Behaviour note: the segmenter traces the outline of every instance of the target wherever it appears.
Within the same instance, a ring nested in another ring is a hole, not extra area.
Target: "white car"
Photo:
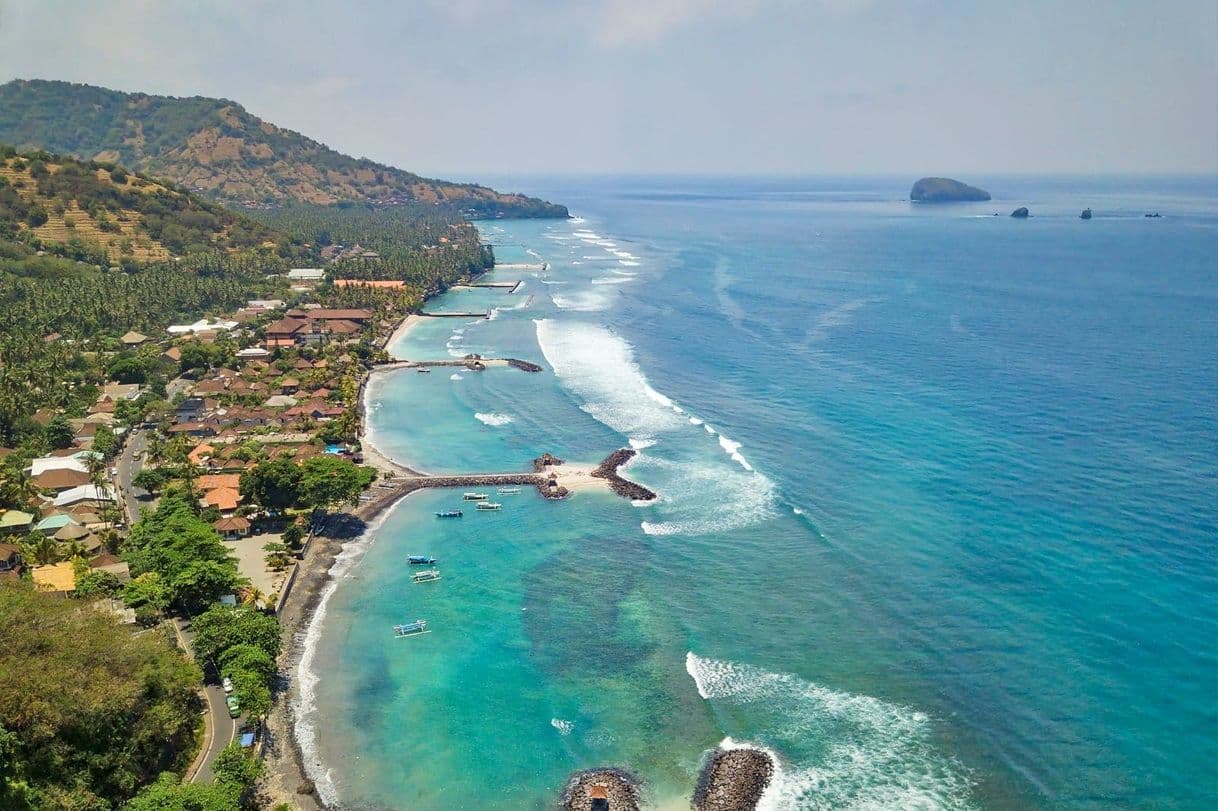
[[[233,689],[233,685],[231,679],[225,675],[222,680],[222,686],[226,694],[227,693],[231,693]]]

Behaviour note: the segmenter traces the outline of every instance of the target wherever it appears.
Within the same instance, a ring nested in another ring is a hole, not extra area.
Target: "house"
[[[52,513],[41,520],[33,527],[34,531],[50,536],[54,536],[60,531],[70,526],[80,526],[71,516],[64,513]]]
[[[72,488],[59,493],[54,500],[55,507],[70,506],[84,501],[97,502],[110,502],[114,501],[112,493],[108,487],[101,487],[90,484]]]
[[[205,407],[205,400],[201,397],[188,397],[181,402],[175,411],[175,420],[178,422],[196,422],[200,420],[203,414]]]
[[[105,400],[118,401],[122,400],[133,401],[137,399],[142,392],[142,387],[138,384],[124,384],[116,382],[107,382],[103,388],[98,398],[99,401]]]
[[[37,590],[65,594],[75,591],[76,586],[76,580],[74,564],[69,561],[51,565],[38,566],[32,569],[32,578]]]
[[[179,347],[173,346],[166,350],[161,355],[161,359],[174,363],[180,363],[181,359],[181,351]]]
[[[120,342],[125,346],[130,348],[137,347],[147,342],[149,338],[143,334],[133,331],[129,331],[120,338]]]
[[[225,488],[235,490],[239,490],[240,484],[240,474],[207,474],[197,478],[195,483],[199,490],[206,492],[213,490]]]
[[[91,475],[87,472],[70,468],[55,468],[44,471],[31,479],[34,485],[40,489],[58,492],[91,483]]]
[[[279,309],[285,306],[285,301],[276,299],[264,300],[256,299],[245,302],[248,309],[255,310],[272,310]]]
[[[235,355],[238,359],[246,360],[266,358],[271,354],[268,350],[260,347],[248,347],[238,351]]]
[[[129,565],[113,554],[101,554],[89,560],[89,566],[91,570],[108,572],[116,577],[120,583],[128,583],[131,579]]]
[[[216,449],[212,445],[205,443],[200,443],[188,453],[188,458],[191,463],[197,466],[201,465],[214,455]]]
[[[288,345],[294,345],[298,338],[301,338],[311,330],[311,324],[307,319],[290,317],[289,316],[267,325],[264,330],[267,345],[282,346],[284,341],[289,341]]]
[[[33,525],[35,516],[33,514],[18,510],[10,509],[0,514],[0,534],[23,534],[28,532]]]
[[[290,281],[305,282],[319,282],[324,278],[325,274],[324,269],[318,268],[296,268],[288,270],[287,277]]]
[[[297,398],[284,394],[280,394],[269,397],[263,404],[265,408],[289,408],[298,405]]]
[[[201,422],[185,422],[172,425],[167,429],[167,433],[181,435],[186,435],[198,438],[215,435],[216,431],[213,427]]]
[[[214,334],[221,331],[229,331],[239,326],[236,321],[217,320],[212,322],[205,318],[191,324],[183,325],[173,325],[167,328],[167,332],[172,335],[177,335],[210,333]]]
[[[250,534],[251,524],[247,518],[236,516],[227,518],[222,518],[213,523],[213,527],[219,532],[223,540],[228,541],[236,541]]]
[[[331,321],[338,321],[343,320],[364,323],[372,319],[372,312],[362,309],[338,309],[318,308],[308,311],[308,316],[310,320]]]
[[[15,578],[19,576],[23,568],[21,555],[19,547],[15,545],[6,543],[0,543],[0,579],[10,578]]]
[[[241,499],[241,495],[237,489],[222,487],[206,492],[202,501],[209,506],[213,506],[220,510],[222,515],[233,513],[237,508]]]
[[[282,380],[279,385],[279,389],[282,394],[289,395],[296,393],[299,389],[300,385],[300,381],[292,377],[287,377]]]

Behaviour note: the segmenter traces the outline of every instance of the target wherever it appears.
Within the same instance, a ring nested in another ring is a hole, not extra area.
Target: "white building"
[[[178,335],[202,332],[215,331],[229,331],[239,326],[238,322],[233,321],[217,320],[213,322],[205,318],[188,325],[173,325],[167,328],[168,332],[173,335]]]
[[[287,275],[289,280],[296,281],[313,281],[311,282],[321,281],[324,277],[325,273],[324,269],[318,268],[296,268],[289,270]]]

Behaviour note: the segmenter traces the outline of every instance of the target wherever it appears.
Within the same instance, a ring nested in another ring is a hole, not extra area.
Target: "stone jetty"
[[[774,764],[770,755],[757,748],[717,748],[709,754],[701,771],[691,804],[694,811],[752,811],[757,805],[774,774]]]
[[[560,807],[566,811],[638,811],[640,805],[638,781],[634,776],[623,770],[615,768],[601,768],[578,772],[572,775],[563,791]]]
[[[622,477],[617,473],[619,467],[625,464],[636,455],[636,450],[625,448],[616,451],[608,457],[592,472],[592,476],[608,480],[613,491],[620,496],[636,501],[650,501],[656,498],[657,494],[645,487]]]

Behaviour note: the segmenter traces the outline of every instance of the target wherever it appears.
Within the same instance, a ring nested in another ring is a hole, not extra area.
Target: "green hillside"
[[[486,187],[428,179],[381,163],[349,157],[305,136],[259,119],[233,101],[203,97],[181,98],[120,92],[98,87],[57,81],[15,80],[0,86],[0,141],[22,148],[39,148],[82,158],[117,162],[225,202],[249,205],[269,205],[292,201],[326,205],[345,201],[392,205],[419,204],[454,208],[469,216],[566,217],[566,207],[521,195],[500,193]]]

